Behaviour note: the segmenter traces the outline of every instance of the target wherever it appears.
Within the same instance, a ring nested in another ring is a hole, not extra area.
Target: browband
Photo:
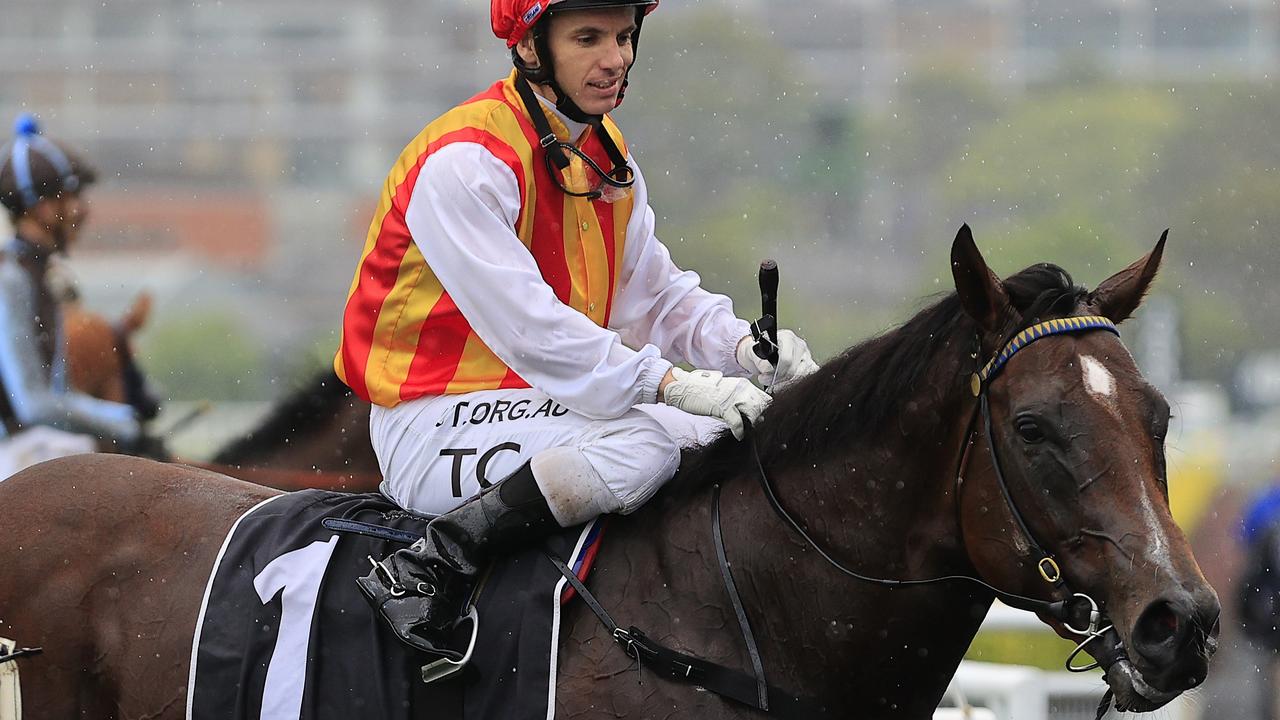
[[[979,372],[974,374],[971,379],[972,391],[976,397],[996,374],[1004,367],[1014,354],[1038,339],[1054,335],[1079,332],[1096,329],[1106,330],[1119,336],[1119,332],[1114,322],[1105,317],[1092,315],[1062,318],[1041,322],[1027,328],[1015,335]]]

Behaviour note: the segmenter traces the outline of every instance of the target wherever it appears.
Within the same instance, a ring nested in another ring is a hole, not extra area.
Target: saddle
[[[429,518],[404,512],[380,495],[307,490],[273,497],[243,515],[231,529],[210,578],[195,634],[189,692],[190,719],[292,717],[321,720],[355,717],[404,718],[524,718],[544,720],[554,704],[554,675],[561,603],[568,598],[567,581],[543,553],[555,555],[585,576],[600,532],[594,524],[566,531],[541,548],[529,548],[494,565],[473,596],[470,624],[459,624],[468,656],[455,664],[405,646],[370,610],[354,581],[369,570],[369,557],[383,557],[419,538]]]

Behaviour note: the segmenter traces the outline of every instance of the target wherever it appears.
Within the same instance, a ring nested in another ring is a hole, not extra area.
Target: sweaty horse
[[[956,291],[900,327],[848,350],[780,394],[755,429],[753,447],[726,437],[685,457],[681,475],[642,510],[613,520],[589,584],[613,616],[677,650],[751,672],[752,665],[724,587],[709,522],[717,486],[724,545],[769,684],[820,702],[832,717],[928,719],[996,594],[1046,602],[1084,594],[1100,608],[1100,625],[1114,626],[1106,678],[1121,709],[1150,711],[1203,682],[1216,641],[1219,605],[1169,514],[1163,449],[1169,406],[1143,378],[1110,325],[1135,311],[1159,266],[1163,245],[1091,291],[1078,288],[1061,268],[1039,264],[1001,281],[988,269],[965,227],[951,249]],[[20,660],[27,717],[183,717],[192,634],[207,574],[227,529],[244,510],[274,492],[208,472],[125,457],[84,456],[45,463],[0,484],[0,506],[13,509],[0,542],[0,635],[45,651]],[[752,717],[757,712],[692,687],[623,672],[633,665],[590,611],[577,602],[566,609],[555,696],[557,717]],[[1067,638],[1072,619],[1045,615],[1044,620]],[[770,493],[807,537],[771,510]],[[878,583],[849,577],[820,554],[835,562]]]

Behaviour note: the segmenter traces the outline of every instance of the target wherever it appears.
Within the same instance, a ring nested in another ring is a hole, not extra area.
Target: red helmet
[[[506,41],[508,48],[514,47],[536,22],[548,11],[554,11],[608,7],[643,6],[646,15],[657,7],[659,0],[491,0],[491,23],[494,34],[499,38]]]

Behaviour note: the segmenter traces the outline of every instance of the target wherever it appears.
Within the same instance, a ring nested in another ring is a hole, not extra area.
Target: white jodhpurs
[[[57,458],[76,454],[91,453],[97,450],[96,440],[91,436],[67,432],[47,426],[35,426],[21,431],[11,436],[0,438],[0,480],[5,479],[21,470],[38,463]]]
[[[718,420],[692,415],[665,405],[639,405],[615,420],[594,420],[570,411],[535,389],[516,389],[420,398],[391,408],[373,407],[370,422],[371,440],[383,474],[382,492],[405,509],[426,514],[442,514],[505,477],[527,461],[557,520],[566,528],[605,513],[630,513],[651,497],[677,470],[681,449],[707,443],[727,428]]]

